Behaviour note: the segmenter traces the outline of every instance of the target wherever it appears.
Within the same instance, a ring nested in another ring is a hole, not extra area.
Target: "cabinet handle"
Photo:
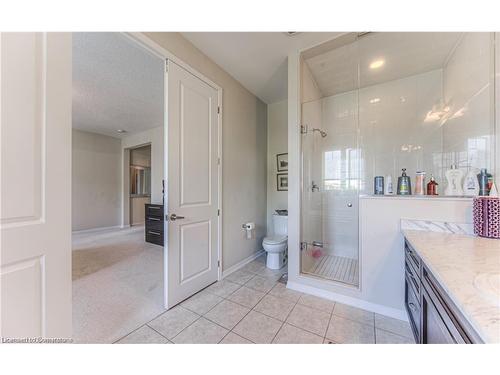
[[[161,219],[152,217],[148,217],[148,220],[157,221],[161,221]]]
[[[159,232],[152,231],[148,231],[149,234],[157,235],[161,235],[161,233]]]
[[[153,206],[149,206],[149,209],[153,209],[158,210],[161,208],[159,207]]]
[[[411,302],[409,303],[408,304],[411,309],[411,310],[415,311],[416,309],[416,307],[414,303]]]

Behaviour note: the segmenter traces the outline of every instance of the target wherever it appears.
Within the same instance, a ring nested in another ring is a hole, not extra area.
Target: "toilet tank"
[[[273,219],[272,217],[273,223],[274,235],[287,235],[287,221],[288,217],[276,214],[273,214]]]

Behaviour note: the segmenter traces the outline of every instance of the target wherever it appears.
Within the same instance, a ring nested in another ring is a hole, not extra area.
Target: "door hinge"
[[[218,266],[220,269],[220,260],[218,260]]]
[[[165,62],[165,70],[168,74],[168,59],[166,59]]]
[[[217,164],[220,165],[220,158],[217,158]]]
[[[217,212],[217,216],[220,216],[220,209],[218,209]]]
[[[220,106],[218,106],[217,109],[217,113],[220,114]]]

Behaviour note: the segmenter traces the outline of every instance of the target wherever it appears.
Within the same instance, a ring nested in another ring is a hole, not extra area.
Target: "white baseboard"
[[[382,305],[377,304],[356,298],[351,297],[340,294],[300,283],[288,281],[287,288],[301,292],[330,300],[366,310],[400,320],[408,321],[408,317],[405,310],[400,310]]]
[[[265,253],[265,251],[261,250],[257,252],[248,257],[234,265],[228,268],[227,270],[223,270],[222,275],[222,279],[223,279],[232,273],[238,270],[244,266],[257,258]]]
[[[108,230],[117,229],[122,229],[127,228],[120,225],[116,225],[118,226],[101,227],[88,229],[84,230],[72,231],[72,234],[80,234],[93,233],[100,232]]]

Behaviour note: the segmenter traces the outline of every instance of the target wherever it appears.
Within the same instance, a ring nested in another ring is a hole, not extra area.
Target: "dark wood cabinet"
[[[408,242],[405,239],[405,305],[416,342],[425,344],[470,343],[481,343],[482,341],[434,277],[428,268]]]
[[[151,243],[162,246],[164,245],[164,212],[163,205],[153,204],[145,204],[145,241]]]

